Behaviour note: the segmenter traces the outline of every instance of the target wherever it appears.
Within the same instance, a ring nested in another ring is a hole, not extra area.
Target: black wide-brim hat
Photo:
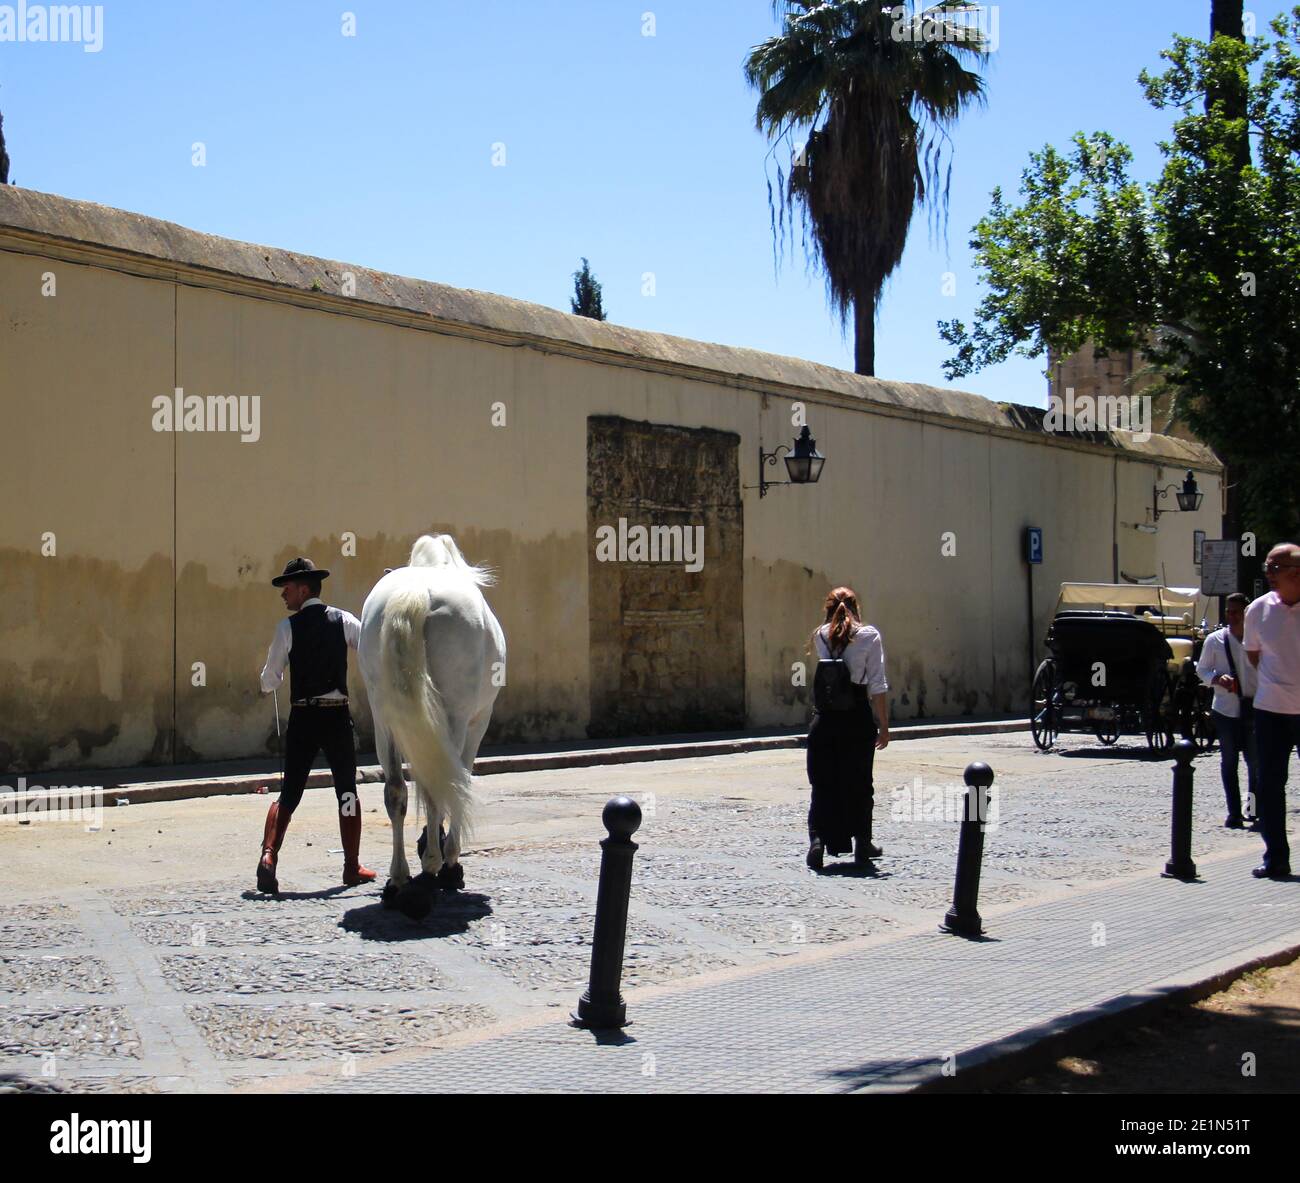
[[[311,579],[324,579],[330,575],[330,570],[317,568],[310,559],[298,557],[289,561],[281,575],[272,579],[271,584],[276,587],[281,587],[290,582]]]

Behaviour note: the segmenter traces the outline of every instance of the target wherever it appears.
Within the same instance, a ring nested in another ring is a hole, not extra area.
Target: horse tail
[[[424,623],[430,612],[429,591],[422,586],[397,589],[386,601],[380,636],[380,665],[383,694],[383,719],[399,749],[409,763],[416,782],[431,795],[431,804],[447,814],[463,835],[467,833],[471,817],[472,794],[470,773],[462,764],[461,753],[453,748],[449,724],[440,694],[430,675],[424,640]]]
[[[423,535],[413,544],[408,566],[449,567],[459,571],[479,587],[492,585],[497,580],[494,571],[485,564],[473,565],[466,560],[452,537],[446,533],[435,536]]]

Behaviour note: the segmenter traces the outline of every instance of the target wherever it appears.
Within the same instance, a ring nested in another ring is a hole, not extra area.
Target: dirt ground
[[[990,1091],[1000,1093],[1078,1093],[1231,1094],[1300,1093],[1300,963],[1300,959],[1282,967],[1250,973],[1222,992],[1195,1004],[1174,1006],[1147,1025],[1103,1042],[1081,1057],[1065,1057],[1049,1070]]]

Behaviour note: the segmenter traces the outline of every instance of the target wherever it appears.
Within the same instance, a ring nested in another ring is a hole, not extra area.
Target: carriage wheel
[[[1149,699],[1144,711],[1144,723],[1148,748],[1154,754],[1166,754],[1172,751],[1175,740],[1174,727],[1173,694],[1174,688],[1166,670],[1161,668],[1153,677]]]
[[[1034,742],[1039,749],[1045,751],[1051,748],[1059,732],[1057,695],[1054,663],[1048,658],[1041,663],[1034,677],[1030,723]]]
[[[1198,708],[1194,722],[1193,737],[1198,751],[1205,752],[1212,750],[1217,740],[1217,734],[1208,710]]]
[[[1147,744],[1151,753],[1159,755],[1171,753],[1175,742],[1175,735],[1167,720],[1160,716],[1155,722],[1154,726],[1148,721],[1146,733]]]
[[[1185,679],[1180,679],[1174,685],[1172,693],[1172,706],[1179,737],[1194,741],[1199,748],[1201,744],[1198,725],[1199,705],[1197,698],[1197,686],[1188,685]]]
[[[1098,722],[1095,728],[1096,737],[1104,746],[1113,746],[1117,741],[1120,734],[1120,720],[1117,713],[1112,719]]]

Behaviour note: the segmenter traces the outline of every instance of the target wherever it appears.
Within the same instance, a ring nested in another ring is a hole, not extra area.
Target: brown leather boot
[[[278,853],[282,845],[292,813],[281,810],[278,799],[269,808],[265,824],[261,855],[257,869],[257,889],[261,892],[272,894],[278,893],[279,889],[277,874]]]
[[[339,812],[339,827],[344,853],[343,883],[349,887],[373,881],[377,877],[375,872],[362,866],[359,861],[359,849],[361,836],[362,820],[358,812],[347,814]]]

